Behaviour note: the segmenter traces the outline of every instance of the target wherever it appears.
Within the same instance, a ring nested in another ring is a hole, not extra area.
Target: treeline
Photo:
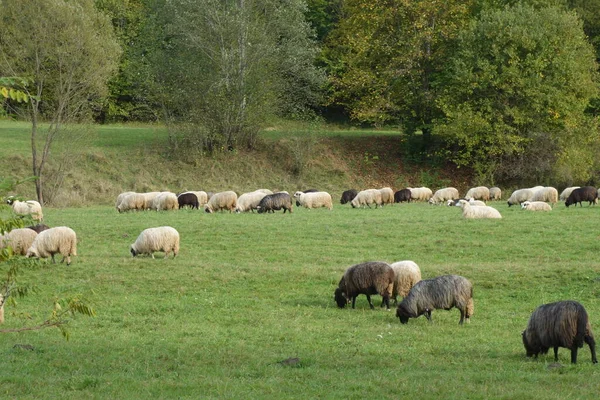
[[[458,166],[472,168],[479,183],[564,184],[600,181],[598,110],[598,56],[600,52],[600,0],[155,0],[94,0],[95,8],[109,17],[121,51],[117,70],[108,83],[108,96],[94,103],[93,115],[97,122],[141,121],[163,121],[169,125],[172,149],[193,148],[208,152],[254,146],[259,131],[275,118],[342,121],[369,126],[396,126],[405,133],[414,157],[423,160],[449,160]],[[42,0],[46,2],[74,3],[66,0]]]

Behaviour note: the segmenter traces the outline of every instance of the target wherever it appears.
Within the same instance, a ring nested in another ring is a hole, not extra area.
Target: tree
[[[12,76],[27,77],[33,84],[18,88],[26,93],[30,101],[20,111],[32,122],[31,135],[32,163],[33,174],[38,178],[35,182],[38,200],[43,204],[44,171],[53,141],[60,135],[66,124],[87,119],[95,100],[106,94],[106,82],[115,69],[120,51],[108,19],[96,10],[92,0],[4,0],[0,12],[0,70]],[[48,121],[47,127],[40,124],[44,121]]]
[[[584,112],[591,98],[597,94],[598,89],[594,51],[584,35],[581,22],[575,13],[553,7],[538,9],[519,4],[501,10],[484,11],[460,37],[458,49],[449,62],[448,82],[439,103],[446,117],[439,120],[435,132],[444,137],[450,146],[449,156],[459,166],[473,166],[482,181],[493,182],[502,165],[516,171],[514,161],[526,160],[523,166],[529,165],[529,169],[518,171],[521,178],[531,173],[539,179],[547,178],[557,163],[566,162],[570,157],[563,152],[574,145],[585,134],[581,126],[588,125]]]

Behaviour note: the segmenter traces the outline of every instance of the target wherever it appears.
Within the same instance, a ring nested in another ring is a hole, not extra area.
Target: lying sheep
[[[184,192],[177,195],[178,208],[180,209],[184,208],[188,206],[193,209],[199,209],[199,202],[198,198],[196,194],[191,192]]]
[[[225,191],[223,192],[215,193],[208,201],[205,205],[204,210],[208,213],[212,213],[214,212],[228,210],[230,213],[235,210],[237,203],[237,194],[232,191]]]
[[[486,203],[480,200],[476,200],[472,198],[468,198],[469,205],[472,206],[486,206]]]
[[[531,189],[520,189],[513,191],[513,192],[507,201],[509,207],[513,205],[519,204],[525,201],[531,200],[535,192]]]
[[[345,272],[339,283],[337,288],[334,293],[334,299],[339,308],[343,308],[351,301],[354,310],[356,297],[361,294],[365,294],[369,303],[371,309],[375,309],[370,297],[373,294],[378,294],[382,296],[382,307],[384,304],[389,311],[389,300],[392,294],[394,283],[394,271],[386,262],[366,262],[349,267]]]
[[[294,194],[294,199],[295,197],[297,202],[296,204],[305,208],[311,209],[324,207],[332,210],[333,208],[331,195],[326,192],[312,192],[308,193],[299,191]]]
[[[559,198],[560,201],[566,201],[567,199],[574,189],[577,189],[581,187],[579,186],[575,186],[571,187],[568,187],[566,188],[560,193]]]
[[[392,189],[388,187],[385,187],[378,190],[380,191],[382,198],[382,205],[389,204],[393,204],[394,202],[394,193]]]
[[[466,195],[465,194],[465,198],[472,198],[476,200],[489,201],[490,199],[490,189],[484,186],[480,186],[469,189]]]
[[[39,221],[43,220],[43,215],[42,208],[39,202],[32,200],[24,201],[20,201],[11,196],[7,198],[6,203],[11,205],[14,213],[18,215],[23,216],[30,215],[33,220]]]
[[[526,201],[521,204],[521,208],[530,211],[552,211],[552,207],[548,204],[544,202],[540,201]]]
[[[445,202],[448,200],[452,200],[457,199],[460,197],[457,189],[453,187],[448,187],[437,190],[434,194],[428,201],[431,204],[436,204]]]
[[[278,192],[271,195],[267,195],[262,199],[257,207],[258,213],[273,213],[277,210],[283,209],[284,215],[286,211],[293,212],[293,206],[291,196],[287,193],[282,192]]]
[[[43,224],[35,224],[37,225],[33,225],[26,227],[26,228],[30,229],[36,232],[37,233],[38,233],[51,228],[47,225]]]
[[[502,218],[501,214],[495,208],[487,206],[471,206],[468,201],[464,200],[460,200],[459,203],[462,210],[462,214],[464,218],[471,219],[480,219],[487,218],[498,219]]]
[[[381,192],[375,189],[368,189],[359,192],[351,202],[352,208],[358,208],[367,206],[367,207],[371,208],[371,204],[374,204],[377,209],[378,206],[382,206]]]
[[[261,200],[268,194],[264,192],[258,190],[253,192],[245,193],[239,196],[236,203],[235,212],[240,213],[250,211],[254,212],[257,208]]]
[[[408,188],[411,192],[411,200],[418,201],[427,201],[432,197],[433,193],[429,188],[425,187],[422,187],[418,188]]]
[[[67,261],[67,265],[71,265],[71,255],[76,256],[76,250],[77,240],[75,231],[69,227],[61,226],[48,229],[41,232],[36,236],[30,248],[27,250],[26,257],[46,258],[50,256],[52,259],[53,263],[56,263],[54,255],[60,253],[63,257],[62,262]]]
[[[490,200],[501,200],[502,193],[500,188],[496,187],[493,187],[489,189]]]
[[[431,323],[431,312],[435,309],[442,309],[449,310],[454,307],[460,310],[460,317],[459,324],[462,324],[465,319],[469,320],[472,310],[474,310],[473,298],[473,288],[471,282],[464,277],[456,275],[446,275],[431,279],[422,280],[415,284],[410,291],[397,308],[396,315],[402,324],[408,323],[409,318],[416,318],[424,314]]]
[[[130,247],[130,251],[133,257],[134,257],[140,254],[149,254],[154,260],[154,252],[164,252],[164,258],[168,257],[169,253],[173,252],[173,259],[178,255],[180,243],[180,237],[177,230],[169,226],[161,226],[163,227],[150,228],[143,230],[135,241]]]
[[[137,193],[133,193],[123,197],[117,207],[119,213],[125,212],[133,210],[143,210],[147,209],[147,197],[143,194]]]
[[[558,362],[558,348],[563,347],[571,350],[571,363],[576,364],[578,348],[583,347],[584,341],[589,346],[593,364],[597,363],[595,348],[595,342],[586,310],[581,304],[575,301],[562,301],[539,306],[530,316],[527,327],[521,334],[527,357],[537,357],[539,353],[546,354],[551,346],[554,350],[554,359]]]
[[[21,228],[17,229],[13,229],[4,236],[0,235],[0,249],[11,247],[14,255],[26,255],[28,250],[31,246],[38,233],[32,229],[26,228]]]
[[[392,294],[395,304],[397,304],[397,296],[406,297],[414,285],[421,280],[421,271],[417,264],[414,261],[407,260],[396,262],[390,265],[394,272],[394,284]]]
[[[350,202],[355,198],[358,193],[358,191],[354,189],[351,189],[344,191],[342,194],[340,201],[341,204],[345,204]]]
[[[119,206],[124,198],[129,195],[134,194],[135,194],[135,192],[129,191],[121,193],[117,196],[117,198],[115,203],[115,207],[118,211],[119,210]]]
[[[404,189],[397,191],[394,195],[394,199],[395,203],[408,202],[412,201],[411,200],[411,191],[408,189]]]
[[[552,205],[557,203],[559,195],[557,190],[553,187],[542,187],[534,192],[534,194],[529,201],[538,202],[536,201],[549,203]]]
[[[578,202],[582,208],[582,202],[588,201],[590,206],[597,203],[598,193],[595,187],[589,186],[578,188],[573,190],[565,202],[565,206],[568,207],[573,204],[577,205]]]

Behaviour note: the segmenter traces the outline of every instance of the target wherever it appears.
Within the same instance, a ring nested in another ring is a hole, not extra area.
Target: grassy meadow
[[[503,220],[463,220],[457,207],[405,204],[360,210],[336,204],[333,211],[296,209],[292,214],[207,214],[193,210],[118,214],[111,204],[83,207],[45,208],[45,222],[51,226],[68,225],[78,233],[78,255],[71,266],[46,262],[23,273],[21,282],[34,282],[39,290],[8,309],[4,328],[19,327],[45,318],[55,296],[84,295],[98,312],[95,318],[79,317],[70,324],[71,339],[67,343],[55,329],[0,335],[0,397],[17,399],[152,398],[474,398],[536,399],[597,398],[600,387],[600,367],[591,363],[587,346],[580,350],[578,365],[570,365],[570,351],[560,349],[560,367],[554,368],[552,355],[527,360],[520,336],[533,309],[543,303],[567,299],[579,300],[588,311],[596,336],[600,338],[600,271],[598,222],[599,207],[567,208],[560,204],[550,213],[527,212],[496,201]],[[368,260],[397,261],[411,258],[420,265],[424,279],[447,273],[463,274],[474,283],[475,313],[470,324],[458,326],[459,310],[434,310],[432,324],[421,317],[401,326],[393,311],[370,310],[365,296],[358,297],[356,309],[335,307],[333,292],[346,267]],[[163,225],[174,226],[181,234],[181,251],[176,259],[131,257],[127,249],[142,229]],[[296,366],[283,366],[278,362],[295,356],[301,360]],[[16,344],[30,344],[33,351],[12,347]],[[13,315],[31,314],[31,322]]]

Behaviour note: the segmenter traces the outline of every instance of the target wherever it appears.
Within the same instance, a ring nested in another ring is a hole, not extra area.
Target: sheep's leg
[[[592,361],[594,364],[598,363],[598,361],[596,355],[595,346],[595,342],[593,337],[589,335],[586,335],[584,338],[585,344],[586,342],[589,346],[591,354],[592,360]]]
[[[388,311],[390,308],[389,301],[389,299],[390,301],[389,296],[384,296],[382,302],[382,307],[385,302],[386,308]]]
[[[56,262],[55,257],[53,252],[51,255],[52,263],[55,264],[56,264]]]
[[[152,260],[153,259],[155,259],[154,254],[155,253],[151,253]]]
[[[167,259],[168,257],[169,252],[167,249],[164,254],[164,259]]]
[[[431,317],[431,310],[426,310],[425,312],[425,316],[429,322],[432,322]]]
[[[67,263],[65,264],[68,266],[70,266],[71,262],[70,255],[68,254],[65,256],[64,256],[62,261],[60,262],[64,262],[66,258]]]
[[[459,323],[461,326],[464,322],[465,315],[465,311],[464,309],[460,309],[460,318]]]
[[[365,295],[367,296],[367,299],[371,309],[373,310],[374,308],[374,306],[372,302],[369,294]]]
[[[352,299],[352,306],[353,310],[355,308],[355,304],[356,296],[353,296]]]
[[[577,356],[578,348],[575,344],[571,350],[571,362],[572,364],[576,364],[577,362]],[[555,346],[555,361],[558,361],[557,352],[558,347]]]

